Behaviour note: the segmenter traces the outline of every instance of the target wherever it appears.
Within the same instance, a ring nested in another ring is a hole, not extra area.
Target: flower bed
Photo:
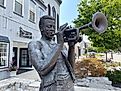
[[[81,60],[83,61],[77,61],[75,64],[75,73],[76,77],[83,78],[83,77],[92,76],[94,77],[105,76],[106,72],[106,69],[105,69],[103,64],[99,59],[95,58],[87,58],[85,59]]]

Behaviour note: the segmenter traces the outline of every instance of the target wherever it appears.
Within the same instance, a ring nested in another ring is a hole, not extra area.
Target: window
[[[31,22],[35,22],[35,14],[36,6],[34,2],[32,1],[30,1],[30,8],[29,15],[29,19]]]
[[[4,43],[0,42],[0,68],[3,67],[7,67],[8,65],[8,52],[9,54],[8,50],[9,44],[8,43]]]
[[[39,8],[39,17],[43,16],[44,10],[41,8]]]
[[[59,27],[59,14],[57,14],[57,30]]]
[[[51,9],[49,3],[48,6],[48,15],[51,15]]]
[[[4,7],[5,9],[6,1],[7,0],[0,0],[0,6]]]
[[[56,12],[55,7],[52,7],[53,18],[54,17],[56,20]]]
[[[20,48],[20,67],[31,67],[32,65],[30,59],[29,61],[28,53],[28,49],[26,48]]]
[[[3,6],[4,6],[4,0],[0,0],[0,5]]]
[[[15,0],[15,8],[14,9],[15,13],[22,16],[23,3],[23,0]]]

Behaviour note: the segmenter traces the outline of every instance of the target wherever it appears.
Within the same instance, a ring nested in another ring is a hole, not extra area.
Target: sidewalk
[[[30,71],[20,74],[15,77],[13,77],[3,80],[0,81],[0,91],[39,91],[39,88],[41,80],[40,79],[36,71],[35,70],[31,70],[33,71]],[[75,87],[75,91],[121,91],[121,89],[110,90],[104,89],[95,88],[85,87],[75,86],[74,89]]]
[[[13,77],[11,78],[0,81],[0,91],[39,91],[40,82],[39,81],[31,80],[24,79],[20,78]],[[75,87],[75,91],[121,91],[121,90],[112,90],[100,89],[96,88],[82,87],[75,86],[74,89]]]
[[[34,70],[23,73],[22,73],[18,75],[16,75],[17,78],[21,78],[25,79],[36,80],[41,81],[41,80],[36,70],[34,68]]]
[[[34,70],[23,73],[19,75],[17,75],[18,78],[25,79],[35,80],[36,81],[31,84],[33,86],[38,86],[39,86],[40,82],[39,84],[38,81],[41,82],[41,80],[38,74],[35,69]],[[114,90],[101,89],[97,88],[85,87],[75,86],[75,91],[121,91],[121,90],[118,89],[118,88]],[[37,84],[38,84],[39,85],[37,85]]]
[[[75,91],[121,91],[121,90],[111,90],[103,89],[93,88],[83,87],[79,87],[75,86]]]

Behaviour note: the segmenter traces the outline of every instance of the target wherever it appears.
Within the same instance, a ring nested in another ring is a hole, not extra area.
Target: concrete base
[[[0,91],[39,91],[40,83],[40,81],[32,80],[28,79],[24,79],[12,77],[12,78],[7,79],[3,80],[0,81]],[[117,88],[111,89],[106,89],[96,88],[84,87],[74,86],[74,88],[75,90],[73,91],[121,91],[121,89]]]
[[[10,77],[10,72],[7,70],[3,70],[1,71],[0,72],[0,80],[5,79]]]

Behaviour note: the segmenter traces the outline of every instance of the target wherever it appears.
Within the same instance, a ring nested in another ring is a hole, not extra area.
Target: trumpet
[[[81,42],[81,39],[79,34],[81,30],[89,27],[92,27],[96,32],[101,33],[105,32],[106,28],[107,30],[108,24],[107,19],[104,14],[100,12],[95,12],[97,13],[93,14],[92,21],[78,28],[69,28],[64,30],[64,42],[70,42],[68,41],[72,42],[76,41]],[[59,34],[58,33],[58,32],[54,34],[55,35]]]

